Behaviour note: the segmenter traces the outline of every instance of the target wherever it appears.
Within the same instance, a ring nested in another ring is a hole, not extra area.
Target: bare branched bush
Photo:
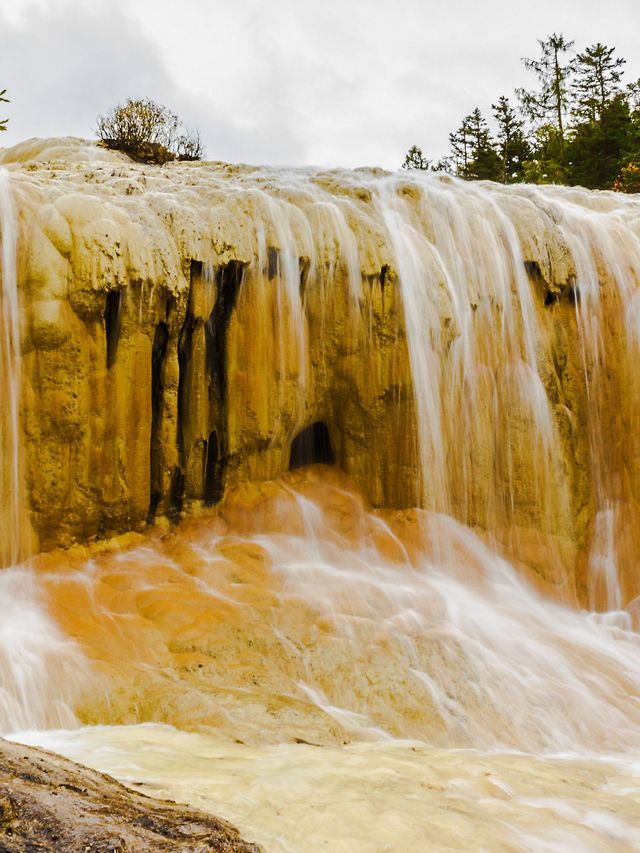
[[[165,107],[149,99],[129,100],[123,105],[118,105],[110,112],[103,116],[98,116],[96,132],[104,144],[113,149],[122,151],[139,162],[162,164],[175,159],[188,160],[201,160],[204,154],[204,149],[198,132],[190,133],[183,129],[177,115]]]
[[[0,131],[6,131],[7,129],[8,119],[2,119],[0,122]],[[6,89],[3,89],[0,93],[0,102],[9,103],[9,99],[5,98],[4,96],[6,93]]]
[[[192,161],[201,160],[204,155],[204,148],[198,131],[193,131],[179,137],[177,143],[176,147],[178,159],[183,160]]]

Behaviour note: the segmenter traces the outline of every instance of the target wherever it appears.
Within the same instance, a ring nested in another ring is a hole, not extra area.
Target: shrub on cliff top
[[[6,131],[7,127],[8,119],[2,119],[0,122],[0,131]],[[6,89],[3,89],[0,93],[0,102],[8,103],[10,100],[4,97],[6,93]]]
[[[204,154],[204,149],[198,132],[189,132],[184,129],[176,114],[165,107],[149,99],[128,99],[124,105],[118,105],[105,115],[98,117],[96,133],[101,140],[108,148],[122,151],[138,162],[161,164],[174,160],[201,160]]]

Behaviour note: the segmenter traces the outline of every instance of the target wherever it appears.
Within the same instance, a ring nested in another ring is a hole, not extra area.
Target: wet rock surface
[[[471,184],[447,176],[391,174],[375,170],[282,169],[199,162],[146,166],[84,140],[32,140],[0,152],[5,217],[15,241],[14,278],[20,325],[21,402],[19,419],[7,423],[24,470],[20,556],[116,536],[163,517],[173,520],[219,502],[243,482],[276,480],[298,464],[332,462],[350,477],[374,508],[437,510],[489,535],[515,560],[548,582],[570,587],[570,598],[595,609],[622,606],[640,595],[636,555],[640,524],[640,456],[637,439],[640,399],[637,359],[640,344],[638,200],[618,194],[570,188]],[[16,562],[8,549],[14,508],[0,497],[0,566]],[[605,581],[615,540],[620,591]]]
[[[2,740],[0,746],[0,853],[35,853],[39,851],[63,851],[71,853],[115,853],[157,851],[182,851],[192,853],[258,853],[262,848],[242,840],[237,830],[229,823],[200,811],[168,801],[156,800],[128,789],[107,776],[74,763],[58,755]]]

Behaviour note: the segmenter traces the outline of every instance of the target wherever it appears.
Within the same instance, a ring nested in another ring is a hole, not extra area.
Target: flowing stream
[[[419,508],[406,510],[372,509],[353,480],[332,466],[317,465],[288,472],[277,482],[246,482],[229,491],[222,503],[170,528],[165,524],[103,544],[29,555],[22,468],[19,298],[16,269],[17,218],[9,174],[0,170],[2,264],[0,376],[2,472],[0,498],[0,596],[0,729],[19,741],[45,746],[121,779],[139,790],[192,803],[227,818],[268,851],[488,850],[613,851],[640,850],[640,640],[637,602],[619,568],[620,532],[627,521],[625,472],[636,462],[610,440],[618,417],[638,440],[638,383],[633,370],[640,345],[640,235],[632,202],[560,188],[503,189],[428,177],[341,174],[342,187],[366,188],[398,281],[417,418]],[[312,282],[330,247],[329,278],[340,269],[349,290],[347,309],[355,349],[366,339],[358,240],[350,225],[356,204],[349,192],[327,199],[305,172],[280,180],[299,184],[312,213],[251,186],[262,213],[255,223],[256,274],[276,290],[280,331],[289,328],[300,398],[313,380],[299,258]],[[567,381],[587,388],[586,447],[578,476],[593,481],[593,525],[584,525],[584,605],[558,565],[574,518],[564,452],[579,414],[568,411],[549,380],[549,335],[542,313],[561,300],[575,327],[575,370]],[[550,218],[563,234],[563,280],[529,260],[515,201]],[[525,555],[523,506],[541,534]],[[492,458],[490,482],[480,476],[486,455]],[[614,412],[611,403],[622,388],[625,399]]]

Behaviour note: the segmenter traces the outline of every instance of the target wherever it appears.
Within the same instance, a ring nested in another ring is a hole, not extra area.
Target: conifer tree
[[[501,171],[500,159],[497,153],[486,121],[477,107],[467,118],[471,160],[468,163],[466,177],[470,179],[491,180],[499,180]]]
[[[486,122],[479,109],[475,108],[472,113],[463,118],[460,126],[455,133],[450,134],[451,158],[456,174],[468,180],[499,180],[501,171],[499,157],[497,153]]]
[[[640,193],[640,79],[627,85],[624,92],[624,98],[629,110],[630,124],[622,159],[621,168],[613,184],[613,189],[624,192]]]
[[[446,157],[441,158],[435,162],[430,166],[431,170],[435,172],[453,173],[453,166],[450,157],[444,156]]]
[[[541,50],[540,59],[523,58],[524,66],[538,77],[540,88],[535,91],[529,91],[521,88],[516,90],[524,112],[534,121],[541,124],[550,123],[556,130],[561,150],[565,139],[565,117],[570,107],[570,79],[574,64],[570,61],[564,62],[564,56],[569,53],[574,45],[574,41],[567,41],[563,35],[554,33],[545,40],[538,40]]]
[[[615,47],[609,48],[599,42],[576,54],[572,90],[574,98],[573,113],[581,121],[597,121],[601,119],[606,107],[620,91],[620,83],[622,76],[622,67],[627,61],[621,58],[614,57]]]
[[[640,120],[640,77],[639,79],[627,85],[625,89],[625,95],[632,115],[637,115]]]
[[[519,117],[506,96],[501,96],[496,104],[492,104],[493,115],[497,125],[497,148],[501,163],[499,179],[504,183],[512,183],[522,179],[524,164],[529,158],[531,154],[531,148],[526,137],[523,120]]]
[[[470,116],[466,116],[462,121],[460,127],[454,132],[449,135],[449,140],[451,147],[451,159],[455,173],[463,177],[467,177],[468,167],[471,160],[471,139]]]
[[[422,150],[419,146],[413,145],[406,154],[405,159],[402,165],[402,168],[408,170],[428,170],[431,164],[430,160],[424,157]]]
[[[611,188],[622,167],[632,155],[633,141],[633,126],[628,103],[625,97],[620,93],[604,104],[598,119],[581,122],[572,129],[572,135],[567,147],[568,182],[594,189]]]

